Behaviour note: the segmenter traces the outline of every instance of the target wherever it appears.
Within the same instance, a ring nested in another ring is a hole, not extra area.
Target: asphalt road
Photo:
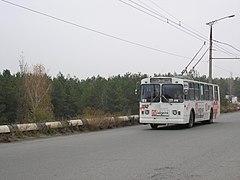
[[[42,139],[5,144],[0,144],[0,180],[90,180],[158,180],[199,180],[203,179],[210,180],[240,180],[240,112],[236,113],[226,114],[221,115],[216,123],[209,125],[197,125],[191,129],[186,129],[176,126],[159,128],[158,130],[151,130],[149,126],[143,125],[128,127],[97,132],[85,133],[75,135]]]

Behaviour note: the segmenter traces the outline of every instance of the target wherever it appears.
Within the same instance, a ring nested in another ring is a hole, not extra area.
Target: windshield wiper
[[[162,97],[171,105],[173,104],[168,100],[170,99],[167,99],[163,94]]]

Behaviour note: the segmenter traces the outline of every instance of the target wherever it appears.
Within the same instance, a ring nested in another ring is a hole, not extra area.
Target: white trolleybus
[[[214,119],[218,117],[220,113],[220,103],[219,86],[215,84],[208,83],[196,81],[190,79],[173,77],[149,77],[141,80],[140,118],[139,122],[143,124],[149,124],[153,129],[157,129],[158,125],[181,124],[185,124],[189,128],[193,127],[195,122],[199,122],[202,121],[208,123],[213,123]]]

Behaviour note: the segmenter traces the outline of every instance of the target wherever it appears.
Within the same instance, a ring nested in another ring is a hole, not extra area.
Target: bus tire
[[[207,124],[212,124],[213,122],[213,109],[211,109],[209,120],[206,121]]]
[[[159,124],[150,124],[151,128],[153,129],[157,129],[158,125]]]
[[[195,120],[194,119],[194,114],[192,110],[190,113],[189,119],[189,123],[187,124],[187,128],[192,128],[194,125]]]

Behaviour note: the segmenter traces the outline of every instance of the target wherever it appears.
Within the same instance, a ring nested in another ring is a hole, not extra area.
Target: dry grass
[[[85,124],[87,124],[87,129],[89,129],[91,131],[99,130],[104,129],[114,128],[117,127],[121,127],[125,125],[125,123],[121,120],[116,117],[106,117],[103,111],[99,110],[94,110],[96,109],[90,108],[89,107],[84,110],[83,120],[84,119]]]
[[[227,106],[222,106],[221,109],[221,113],[225,113],[239,111],[240,109],[240,105],[238,104],[231,104]]]

